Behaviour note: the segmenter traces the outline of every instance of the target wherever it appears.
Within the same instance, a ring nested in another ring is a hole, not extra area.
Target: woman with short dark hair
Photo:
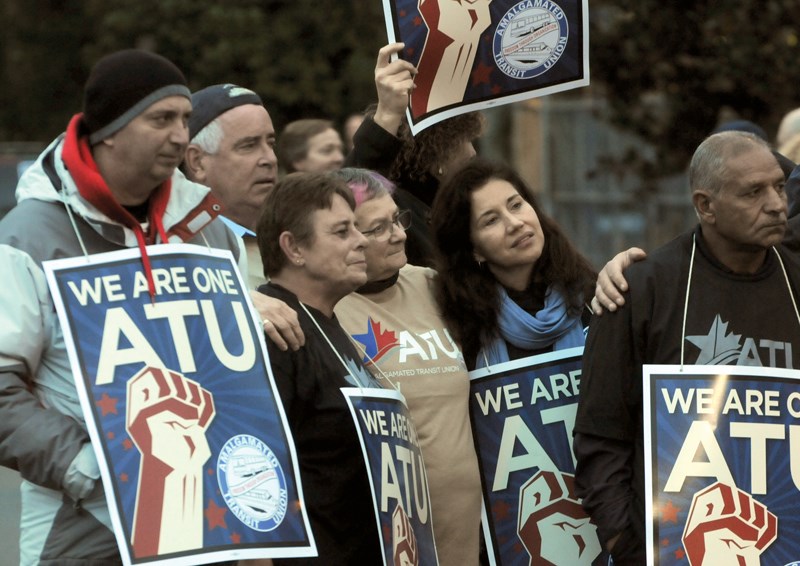
[[[355,425],[341,387],[380,387],[363,365],[360,356],[334,315],[333,309],[340,299],[367,282],[364,248],[368,239],[356,229],[353,196],[344,181],[322,174],[296,173],[282,178],[266,198],[257,229],[259,247],[269,282],[259,288],[260,292],[282,300],[297,311],[300,324],[306,338],[306,345],[297,351],[280,351],[271,340],[267,343],[272,371],[296,446],[306,507],[319,554],[319,558],[293,559],[287,563],[338,565],[383,563],[382,552],[366,467]]]

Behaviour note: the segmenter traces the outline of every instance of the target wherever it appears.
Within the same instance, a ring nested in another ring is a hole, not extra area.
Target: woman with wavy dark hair
[[[576,250],[556,223],[544,213],[530,190],[516,172],[508,166],[480,159],[473,159],[457,171],[440,187],[433,205],[431,226],[438,259],[437,300],[448,327],[461,346],[468,366],[472,368],[584,344],[584,325],[591,313],[584,303],[592,297],[596,274],[589,262]]]
[[[402,145],[389,170],[389,178],[398,180],[413,194],[428,205],[432,204],[441,180],[449,173],[475,155],[474,143],[483,133],[485,126],[485,118],[478,112],[472,112],[451,117],[431,126],[413,136],[406,122],[401,123],[397,136],[402,141]]]

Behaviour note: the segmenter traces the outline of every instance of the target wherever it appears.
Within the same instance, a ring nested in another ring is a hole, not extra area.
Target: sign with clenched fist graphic
[[[385,566],[436,566],[438,562],[433,534],[433,521],[426,473],[417,435],[403,396],[394,390],[342,388],[357,429],[371,486],[375,510],[376,536],[380,536]]]
[[[471,372],[470,408],[473,431],[481,469],[483,490],[483,530],[490,562],[497,565],[540,566],[606,566],[609,557],[602,549],[594,526],[582,508],[574,487],[575,460],[572,449],[572,437],[580,388],[582,348],[574,348],[495,365]]]
[[[384,10],[389,42],[403,42],[405,46],[400,56],[418,67],[407,114],[413,134],[431,125],[456,115],[589,85],[588,0],[384,0]]]
[[[694,566],[725,564],[756,566],[793,564],[800,559],[800,444],[800,371],[746,366],[692,366],[644,365],[644,412],[645,496],[648,563],[658,565],[684,564]]]
[[[60,320],[86,423],[97,458],[121,555],[126,564],[196,564],[250,558],[315,556],[316,550],[304,506],[293,441],[271,376],[261,325],[250,304],[248,293],[230,253],[186,244],[148,247],[150,265],[146,271],[138,249],[46,262],[44,266]],[[148,279],[154,283],[155,294],[151,297]]]

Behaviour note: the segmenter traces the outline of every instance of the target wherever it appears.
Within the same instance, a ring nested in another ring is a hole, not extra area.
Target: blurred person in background
[[[775,143],[779,148],[790,140],[791,138],[800,133],[800,108],[795,108],[784,115],[779,125],[778,132],[776,136]]]
[[[348,153],[353,150],[353,138],[364,119],[364,114],[360,112],[349,114],[349,116],[344,121],[342,129],[342,136],[345,146],[345,152]]]
[[[344,148],[341,137],[330,121],[319,119],[303,119],[288,123],[282,132],[278,142],[278,155],[282,165],[287,173],[298,172],[323,172],[335,170],[341,167],[344,161]]]
[[[787,139],[784,143],[780,145],[778,151],[789,159],[796,163],[800,163],[800,132]]]

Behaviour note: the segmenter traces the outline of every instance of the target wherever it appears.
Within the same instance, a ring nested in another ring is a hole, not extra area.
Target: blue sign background
[[[676,389],[713,388],[720,379],[719,375],[689,375],[652,375],[650,400],[651,414],[650,432],[653,445],[652,480],[655,508],[670,505],[677,510],[676,522],[654,512],[652,546],[657,549],[656,564],[689,564],[681,539],[694,494],[716,482],[716,478],[702,477],[688,477],[679,493],[664,493],[665,485],[693,421],[708,420],[711,415],[697,415],[694,403],[687,414],[680,410],[669,412],[661,389],[666,389],[672,397]],[[778,537],[761,555],[761,564],[783,565],[800,559],[800,519],[797,510],[800,505],[800,492],[792,480],[789,441],[790,432],[787,425],[785,440],[770,440],[766,442],[767,494],[753,494],[754,498],[778,517]],[[727,383],[722,381],[726,399],[728,390],[736,389],[743,401],[747,390],[778,391],[781,401],[778,406],[782,416],[740,415],[735,411],[723,416],[719,410],[712,416],[716,421],[715,436],[738,488],[752,495],[750,438],[730,438],[730,422],[773,423],[797,426],[798,421],[787,412],[785,403],[789,393],[800,392],[800,382],[789,378],[751,377],[736,375],[726,375]],[[705,455],[697,455],[696,461],[706,461]]]
[[[223,365],[214,353],[205,320],[202,315],[184,317],[197,371],[183,375],[197,382],[213,395],[216,414],[205,434],[212,454],[203,467],[203,532],[204,550],[213,551],[270,546],[309,546],[309,539],[300,509],[294,464],[290,457],[289,442],[279,415],[276,398],[269,384],[265,357],[259,343],[255,344],[256,362],[248,371],[234,372]],[[128,379],[144,368],[141,363],[118,366],[112,384],[95,385],[106,313],[109,308],[123,307],[168,369],[182,373],[167,319],[147,320],[143,307],[152,301],[146,290],[134,299],[132,291],[135,274],[143,269],[139,257],[128,260],[112,261],[106,264],[60,269],[55,272],[78,356],[81,374],[93,409],[94,420],[104,441],[103,450],[110,467],[118,507],[122,515],[122,523],[130,546],[141,455],[126,432],[126,389]],[[290,505],[281,525],[271,532],[257,532],[239,521],[227,507],[219,488],[217,473],[217,459],[220,449],[231,437],[246,433],[263,441],[277,457],[286,479]],[[196,268],[229,273],[235,284],[236,294],[217,292],[201,293],[188,278],[189,292],[163,294],[156,297],[156,303],[181,300],[212,301],[223,341],[228,351],[235,356],[243,352],[242,336],[233,315],[232,304],[237,303],[242,306],[251,338],[257,341],[257,333],[263,331],[254,324],[246,298],[230,259],[192,254],[150,255],[153,269],[183,267],[188,275]],[[82,306],[68,286],[69,281],[80,287],[82,281],[119,273],[126,300],[117,302],[103,301]],[[128,348],[131,344],[121,343],[118,348]]]
[[[571,373],[580,379],[582,347],[578,353],[566,358],[554,359],[558,353],[532,357],[492,368],[493,372],[485,376],[486,371],[473,372],[471,381],[470,406],[474,438],[478,452],[482,478],[485,513],[494,554],[491,558],[495,564],[529,566],[531,558],[517,534],[520,490],[523,484],[542,468],[538,467],[510,472],[507,488],[497,491],[492,491],[504,427],[508,417],[519,416],[556,466],[559,471],[574,475],[575,469],[569,437],[572,431],[559,422],[544,424],[540,411],[571,405],[577,406],[577,392],[569,386],[570,395],[559,394],[557,399],[550,388],[551,376],[559,374],[569,377]],[[506,386],[515,386],[522,406],[518,408],[509,408],[504,404],[499,412],[491,410],[485,416],[477,399]],[[552,401],[541,397],[532,405],[534,386],[537,381],[551,394]],[[591,564],[607,564],[607,554],[601,553]],[[526,452],[518,441],[514,448],[513,457]],[[566,559],[563,566],[571,563]],[[574,425],[574,416],[570,428]]]
[[[411,467],[414,466],[418,472],[422,457],[419,446],[414,442],[400,438],[395,435],[370,432],[362,416],[362,411],[371,411],[384,412],[388,427],[391,414],[399,415],[410,424],[411,420],[407,407],[398,399],[385,396],[375,396],[365,389],[355,389],[347,395],[354,411],[354,418],[359,429],[370,472],[384,550],[385,564],[393,565],[392,514],[395,508],[395,500],[389,500],[387,512],[381,512],[382,443],[388,443],[393,456],[398,445],[413,452],[413,464],[408,469],[408,483],[403,479],[403,464],[395,458],[401,494],[405,494],[407,490],[414,490]],[[423,486],[418,484],[416,493],[412,491],[411,502],[411,510],[406,509],[417,543],[417,553],[420,565],[437,564],[431,516],[430,501],[426,477],[424,486],[428,517],[425,523],[421,522],[413,502]]]

